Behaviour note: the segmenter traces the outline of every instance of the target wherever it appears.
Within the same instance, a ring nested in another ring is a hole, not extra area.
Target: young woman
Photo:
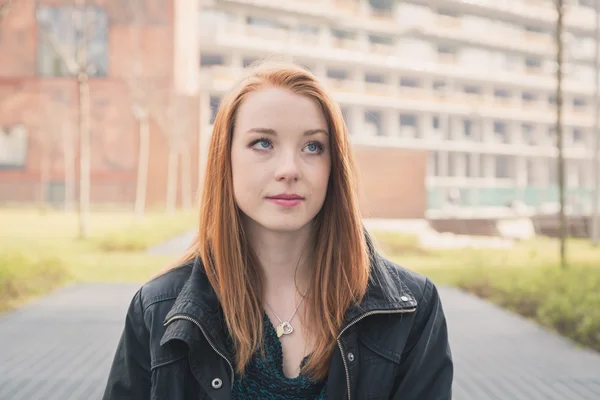
[[[376,252],[360,220],[352,150],[340,109],[312,74],[292,64],[266,63],[255,68],[225,97],[217,113],[210,147],[197,236],[178,266],[145,284],[132,299],[104,395],[104,400],[130,399],[366,399],[443,400],[451,398],[453,368],[446,323],[437,290],[429,279],[389,262]]]

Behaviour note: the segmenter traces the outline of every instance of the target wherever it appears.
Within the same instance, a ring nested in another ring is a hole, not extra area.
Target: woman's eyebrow
[[[262,128],[258,127],[260,128],[252,128],[246,131],[246,133],[255,133],[271,135],[276,136],[277,132],[273,129],[269,128]],[[326,130],[322,129],[318,128],[320,129],[313,129],[307,130],[304,132],[304,136],[309,136],[317,134],[323,134],[328,136],[328,132]]]
[[[248,130],[247,129],[246,133],[257,133],[264,134],[273,135],[275,136],[277,134],[275,130],[268,128],[252,128]]]
[[[328,132],[326,130],[322,129],[312,129],[304,132],[304,136],[308,136],[317,134],[321,134],[320,133],[328,136]]]

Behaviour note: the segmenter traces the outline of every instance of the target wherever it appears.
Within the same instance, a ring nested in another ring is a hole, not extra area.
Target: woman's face
[[[248,218],[245,222],[273,231],[289,232],[298,230],[310,223],[321,209],[326,195],[331,165],[329,138],[326,120],[317,102],[309,98],[281,88],[266,88],[261,90],[249,93],[239,108],[233,135],[231,152],[234,196],[237,205]]]

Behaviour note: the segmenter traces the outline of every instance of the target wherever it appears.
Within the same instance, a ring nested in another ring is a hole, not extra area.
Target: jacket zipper
[[[216,348],[207,336],[205,331],[199,322],[195,319],[191,317],[183,315],[175,315],[168,319],[164,324],[165,327],[175,320],[181,319],[190,321],[196,325],[201,331],[207,341],[214,351],[226,361],[230,368],[231,372],[231,389],[233,390],[234,379],[235,375],[233,366],[231,362]]]
[[[392,314],[411,313],[416,311],[416,308],[412,308],[410,309],[403,309],[387,311],[374,311],[368,312],[362,315],[344,327],[337,337],[337,342],[342,358],[345,370],[347,385],[348,396],[348,400],[351,400],[351,389],[349,371],[345,356],[343,347],[340,339],[342,335],[346,330],[366,317],[371,315],[378,314]]]
[[[360,316],[344,327],[337,337],[337,342],[345,369],[348,396],[348,400],[351,400],[351,389],[349,371],[343,347],[340,339],[343,333],[352,326],[368,316],[378,314],[392,314],[411,313],[416,311],[415,307],[410,309],[403,309],[387,311],[374,311],[368,312]],[[191,317],[183,315],[175,315],[165,322],[164,326],[168,325],[175,320],[180,319],[187,320],[195,324],[200,329],[207,341],[214,351],[226,361],[230,368],[231,372],[231,387],[233,390],[234,376],[234,370],[231,362],[215,347],[206,334],[200,323],[195,319]]]

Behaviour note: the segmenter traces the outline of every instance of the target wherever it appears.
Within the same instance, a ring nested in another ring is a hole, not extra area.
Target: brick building
[[[197,65],[197,43],[194,37],[197,5],[190,1],[173,1],[140,0],[128,2],[113,0],[80,1],[86,4],[74,7],[72,1],[42,0],[38,6],[32,1],[16,1],[0,25],[0,126],[2,133],[0,140],[0,202],[28,202],[42,200],[59,204],[65,199],[65,167],[76,174],[74,182],[78,182],[78,150],[77,137],[79,93],[77,80],[69,71],[48,37],[56,40],[69,57],[75,56],[76,37],[88,26],[88,62],[94,68],[89,79],[91,119],[91,203],[130,203],[134,200],[138,152],[138,123],[132,111],[131,83],[144,81],[144,87],[158,97],[170,93],[179,93],[193,99],[196,74],[190,74],[190,63]],[[151,116],[150,131],[150,155],[148,189],[148,204],[164,203],[165,199],[168,147],[166,137],[157,120]],[[197,165],[197,121],[191,121],[188,139],[192,165]],[[135,64],[143,66],[136,78],[131,76]],[[192,168],[191,181],[197,182],[198,168]],[[73,193],[77,199],[75,186]]]

